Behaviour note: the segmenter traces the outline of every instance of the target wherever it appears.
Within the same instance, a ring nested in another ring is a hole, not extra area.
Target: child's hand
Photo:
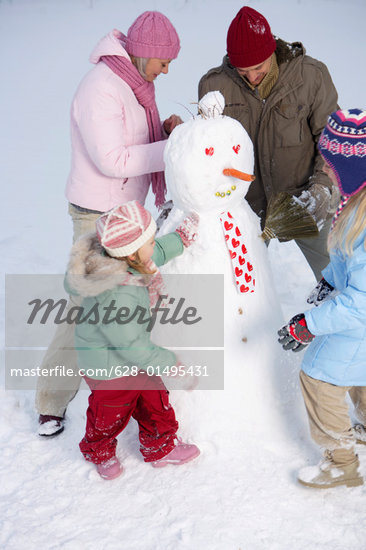
[[[291,350],[295,352],[301,351],[305,347],[316,337],[308,330],[304,314],[298,314],[291,319],[288,324],[281,328],[278,332],[279,337],[278,341],[282,346],[284,350]]]
[[[197,238],[197,231],[199,223],[199,217],[197,213],[192,213],[185,218],[181,224],[176,230],[176,231],[180,236],[185,247],[189,247]]]
[[[198,385],[199,380],[198,376],[193,375],[187,371],[187,367],[185,366],[178,360],[175,366],[171,368],[169,376],[164,376],[164,382],[168,389],[180,390],[191,391]]]
[[[182,387],[180,388],[186,391],[192,391],[197,387],[199,380],[198,376],[193,375],[188,373],[187,371],[187,367],[181,365],[181,367],[184,371],[184,374],[181,380]]]
[[[333,291],[334,291],[334,287],[327,282],[323,277],[315,287],[310,294],[307,299],[307,303],[317,306]]]

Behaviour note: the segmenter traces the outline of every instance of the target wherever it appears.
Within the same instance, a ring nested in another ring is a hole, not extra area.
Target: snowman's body
[[[225,389],[221,391],[196,390],[191,393],[176,392],[173,397],[184,427],[188,424],[190,433],[200,438],[210,438],[217,435],[231,437],[226,428],[232,422],[232,428],[239,438],[249,430],[258,430],[258,423],[268,425],[272,405],[277,402],[280,378],[276,376],[280,348],[276,340],[276,331],[282,322],[282,315],[273,284],[266,246],[262,239],[259,219],[244,199],[250,183],[223,174],[223,169],[234,169],[249,175],[253,174],[253,148],[250,138],[240,123],[221,114],[222,98],[220,92],[213,92],[204,98],[215,117],[197,118],[189,121],[176,128],[169,139],[165,152],[166,178],[175,205],[161,230],[161,234],[173,231],[189,213],[196,212],[199,216],[199,227],[197,240],[180,256],[170,262],[162,269],[162,273],[197,274],[224,274],[225,325]],[[237,284],[230,252],[236,251],[231,245],[232,233],[227,237],[222,215],[228,211],[233,224],[239,228],[241,239],[236,250],[239,254],[243,241],[247,252],[243,268],[248,278],[255,277],[255,286],[247,287],[240,293],[241,282]],[[221,414],[230,415],[223,424],[221,433]],[[248,263],[253,268],[250,272],[245,270]]]

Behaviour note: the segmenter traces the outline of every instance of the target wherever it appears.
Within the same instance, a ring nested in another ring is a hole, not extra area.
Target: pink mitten
[[[180,236],[185,247],[189,247],[197,238],[197,232],[199,221],[199,217],[197,213],[192,213],[184,219],[182,223],[176,230],[176,231]]]

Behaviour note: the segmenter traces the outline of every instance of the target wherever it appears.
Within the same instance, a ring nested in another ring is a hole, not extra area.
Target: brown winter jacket
[[[317,201],[316,219],[319,221],[333,212],[338,202],[339,194],[329,179],[321,170],[323,163],[316,147],[317,141],[330,113],[337,109],[337,93],[326,66],[322,63],[306,55],[303,45],[298,42],[290,44],[277,38],[276,56],[279,67],[279,77],[266,100],[261,99],[256,90],[252,90],[225,56],[222,65],[207,72],[199,82],[199,99],[209,91],[219,90],[224,95],[226,104],[224,114],[238,120],[244,127],[253,141],[256,161],[255,170],[256,180],[252,183],[246,198],[254,211],[264,220],[268,199],[280,191],[285,191],[298,196],[307,188]]]

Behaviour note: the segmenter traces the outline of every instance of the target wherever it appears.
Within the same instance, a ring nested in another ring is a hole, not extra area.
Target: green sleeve
[[[184,246],[182,242],[181,238],[178,233],[173,232],[166,235],[162,237],[157,238],[155,242],[156,242],[154,252],[152,259],[157,266],[163,265],[175,257],[181,255],[184,250]]]

